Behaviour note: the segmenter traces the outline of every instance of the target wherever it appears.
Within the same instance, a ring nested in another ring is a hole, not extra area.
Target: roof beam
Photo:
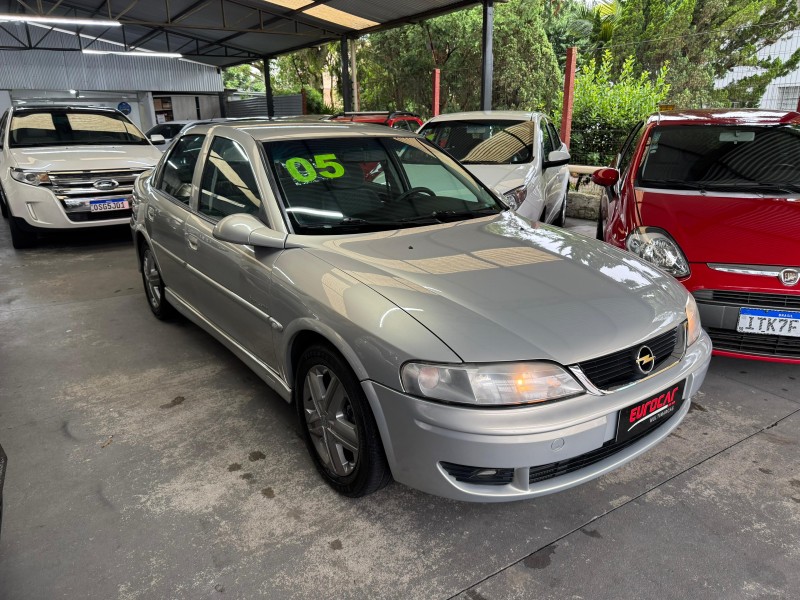
[[[320,30],[323,34],[332,36],[332,39],[337,39],[341,33],[331,31],[307,19],[295,17],[301,10],[328,3],[333,0],[319,0],[300,9],[296,9],[283,13],[277,13],[272,9],[262,7],[258,9],[259,21],[258,28],[251,31],[270,33],[269,31],[264,31],[264,26],[268,26],[283,21],[288,21],[305,25]],[[238,36],[231,35],[218,40],[218,43],[224,43]],[[233,0],[228,0],[233,4],[256,10],[250,6]],[[262,21],[261,16],[262,12],[274,15],[272,18]]]

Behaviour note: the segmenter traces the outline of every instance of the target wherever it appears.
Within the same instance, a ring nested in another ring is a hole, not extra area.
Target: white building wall
[[[774,79],[766,89],[759,103],[759,108],[785,110],[796,110],[800,101],[800,67],[784,76]],[[758,55],[760,59],[779,58],[786,62],[800,46],[800,29],[788,34],[773,44],[762,49]],[[716,87],[721,88],[734,81],[763,72],[763,69],[755,67],[737,67],[726,76],[716,82]]]

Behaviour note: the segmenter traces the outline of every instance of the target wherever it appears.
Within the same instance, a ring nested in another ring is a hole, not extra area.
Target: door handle
[[[197,250],[199,246],[199,240],[195,235],[191,234],[187,234],[186,238],[187,240],[188,245],[191,250]]]

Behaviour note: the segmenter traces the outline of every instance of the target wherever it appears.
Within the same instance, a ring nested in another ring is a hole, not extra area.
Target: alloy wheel
[[[161,291],[161,278],[152,252],[149,248],[144,251],[142,268],[146,286],[148,299],[154,309],[158,310],[161,305],[162,298]]]
[[[302,399],[306,425],[314,447],[320,459],[326,468],[339,477],[350,475],[357,466],[359,455],[359,436],[351,401],[340,379],[328,367],[321,365],[314,365],[308,371],[305,379]]]

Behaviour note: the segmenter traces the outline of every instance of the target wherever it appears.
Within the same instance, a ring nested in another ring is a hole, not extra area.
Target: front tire
[[[3,190],[0,187],[0,214],[2,214],[2,217],[8,219],[10,214],[9,211]]]
[[[315,345],[305,350],[299,361],[295,379],[294,396],[300,428],[313,462],[324,480],[340,494],[350,497],[361,497],[379,490],[392,480],[375,419],[359,382],[349,366],[339,354],[325,345]]]
[[[12,244],[15,249],[23,249],[30,248],[36,245],[38,238],[35,232],[28,229],[27,225],[23,219],[9,215],[9,225],[11,234]]]
[[[169,320],[175,316],[175,309],[170,305],[165,296],[165,287],[152,250],[149,246],[145,246],[142,252],[141,259],[141,269],[144,287],[149,307],[154,315],[161,320]]]

